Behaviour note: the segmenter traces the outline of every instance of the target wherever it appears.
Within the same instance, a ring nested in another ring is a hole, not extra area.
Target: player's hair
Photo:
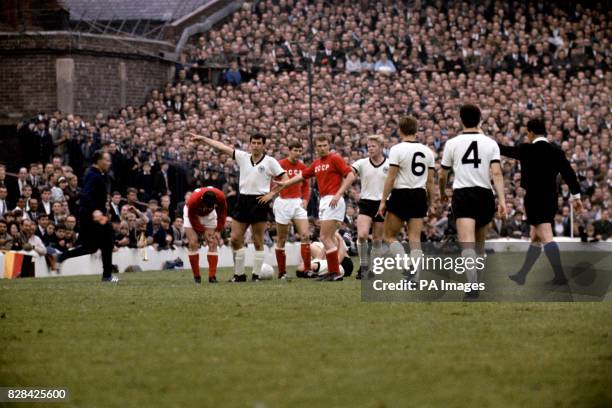
[[[97,149],[93,154],[91,159],[91,163],[95,164],[102,159],[105,153],[105,151],[101,149]]]
[[[374,135],[369,135],[367,139],[368,141],[372,141],[378,143],[381,147],[384,143],[384,136],[380,134],[372,134]]]
[[[128,194],[133,193],[137,194],[138,192],[138,190],[137,189],[133,187],[129,187],[127,190],[127,192]]]
[[[255,133],[250,136],[250,140],[248,141],[257,140],[262,140],[262,143],[265,144],[267,139],[266,136],[260,133]]]
[[[462,122],[464,126],[469,128],[478,126],[480,122],[481,118],[481,112],[478,106],[471,104],[466,104],[461,106],[460,111],[460,117]]]
[[[329,140],[327,136],[325,135],[319,135],[315,137],[315,143],[318,142],[325,142],[329,143]]]
[[[289,147],[289,150],[296,148],[302,149],[303,148],[302,144],[298,141],[294,141],[290,143],[288,147]]]
[[[400,119],[399,124],[399,128],[400,132],[404,135],[415,135],[417,132],[418,124],[417,119],[413,116],[405,116]]]
[[[527,124],[527,129],[528,131],[533,133],[536,135],[545,135],[546,133],[546,129],[544,120],[539,118],[536,118],[529,120]]]
[[[206,191],[202,196],[202,202],[203,202],[205,206],[209,208],[214,206],[216,203],[216,194],[212,191]]]
[[[117,191],[113,191],[111,196],[121,195],[121,193]]]

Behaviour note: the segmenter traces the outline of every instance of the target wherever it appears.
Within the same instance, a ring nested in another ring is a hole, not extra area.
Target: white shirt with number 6
[[[402,142],[391,147],[389,155],[389,162],[390,166],[398,167],[398,173],[394,184],[393,189],[408,189],[425,188],[428,177],[428,169],[433,169],[435,166],[435,160],[434,155],[430,148],[418,142]]]

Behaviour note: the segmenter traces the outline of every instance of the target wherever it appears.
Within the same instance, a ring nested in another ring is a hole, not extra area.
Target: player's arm
[[[308,203],[310,200],[310,192],[311,194],[310,186],[310,182],[307,180],[303,180],[302,185],[302,205],[305,209],[307,207]]]
[[[283,173],[280,177],[280,181],[275,181],[273,185],[274,185],[270,192],[260,197],[258,200],[261,203],[266,203],[273,199],[278,193],[286,187],[287,186],[282,186],[281,182],[285,182],[289,180],[289,178],[286,173]]]
[[[353,171],[344,163],[346,167],[344,174],[344,178],[339,189],[334,196],[330,202],[330,207],[333,208],[337,205],[338,201],[341,199],[345,192],[355,179],[355,175]]]
[[[220,232],[224,228],[227,217],[227,204],[226,199],[222,191],[215,188],[213,191],[215,192],[217,203],[216,211],[217,215],[217,226],[216,230]]]
[[[428,201],[428,205],[431,206],[433,205],[435,194],[435,186],[434,179],[435,169],[433,168],[429,168],[428,171],[428,175],[426,185],[427,195]]]
[[[187,214],[192,227],[197,233],[202,233],[204,230],[204,226],[201,224],[200,219],[197,215],[196,210],[198,201],[199,201],[203,192],[202,190],[197,192],[193,192],[187,204]]]
[[[497,195],[498,201],[498,211],[501,219],[506,219],[506,207],[504,189],[504,183],[502,170],[499,161],[491,162],[490,169],[494,187]]]
[[[441,168],[439,172],[439,189],[441,202],[444,203],[448,202],[448,197],[446,194],[446,188],[448,180],[448,173],[451,169],[453,164],[452,155],[452,145],[449,140],[445,145],[441,161]]]
[[[560,165],[559,168],[562,178],[568,186],[572,195],[570,200],[576,212],[580,211],[582,208],[582,204],[580,194],[580,186],[578,182],[576,174],[572,168],[570,163],[567,159],[562,151],[560,151],[559,154]]]
[[[304,181],[308,179],[314,175],[314,166],[311,164],[310,166],[301,172],[301,174],[293,176],[292,178],[285,177],[283,180],[273,182],[281,187],[279,192],[286,188],[290,186]]]
[[[438,177],[439,181],[438,179],[439,190],[441,201],[442,203],[446,203],[448,201],[448,197],[446,194],[446,187],[448,179],[448,170],[450,170],[443,166],[442,166],[439,172]]]
[[[192,132],[188,132],[194,142],[201,142],[219,151],[227,154],[233,157],[234,153],[234,149],[231,147],[219,141],[206,137],[207,136],[198,135]]]
[[[386,202],[391,192],[394,185],[399,171],[399,167],[397,165],[391,164],[384,184],[382,196],[377,215],[384,216],[386,209]]]

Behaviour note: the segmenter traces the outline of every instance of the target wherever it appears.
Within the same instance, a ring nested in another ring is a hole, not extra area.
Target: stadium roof
[[[214,0],[58,0],[70,14],[70,20],[93,21],[138,20],[148,20],[168,22],[176,20],[213,1]]]

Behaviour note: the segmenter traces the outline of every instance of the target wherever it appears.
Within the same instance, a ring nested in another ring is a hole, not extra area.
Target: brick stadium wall
[[[114,112],[126,105],[142,105],[149,90],[160,87],[170,79],[173,63],[159,57],[173,51],[171,43],[134,40],[109,36],[79,35],[67,33],[32,33],[28,35],[1,33],[0,39],[0,124],[15,123],[23,118],[29,117],[42,110],[50,112],[58,108],[58,98],[65,102],[69,98],[72,113],[78,113],[90,118],[100,111],[105,113]],[[66,58],[74,60],[74,68],[71,72],[71,87],[67,88],[58,79],[57,60]]]

